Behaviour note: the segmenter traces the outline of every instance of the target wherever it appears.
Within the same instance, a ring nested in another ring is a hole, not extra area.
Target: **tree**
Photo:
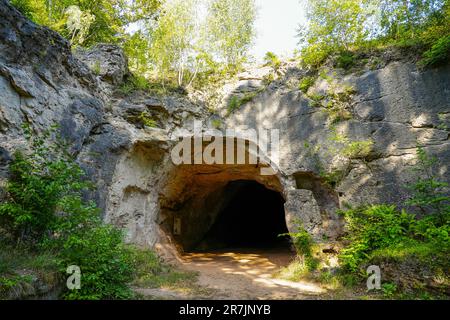
[[[153,60],[158,74],[165,79],[171,72],[175,70],[177,74],[177,82],[179,86],[183,85],[185,80],[187,71],[192,71],[192,67],[197,63],[197,54],[198,44],[200,43],[197,20],[197,5],[198,1],[192,0],[175,0],[166,2],[163,6],[163,13],[160,18],[157,26],[151,34],[151,56]]]
[[[215,55],[221,60],[226,63],[228,67],[238,69],[246,59],[249,50],[255,35],[254,23],[256,18],[256,8],[254,0],[212,0],[209,5],[208,12],[208,26],[209,42]]]
[[[66,24],[67,28],[71,35],[70,39],[70,43],[79,45],[83,44],[88,33],[89,29],[91,25],[95,20],[95,16],[88,12],[82,12],[78,6],[72,5],[67,8],[65,12],[67,16]]]
[[[300,41],[305,45],[315,45],[319,44],[340,49],[348,49],[350,45],[361,42],[367,34],[367,30],[363,27],[366,19],[367,11],[366,1],[362,0],[307,0],[306,4],[308,21],[306,25],[301,27],[299,33]]]
[[[112,43],[117,43],[123,41],[126,37],[125,27],[134,22],[145,19],[154,19],[160,6],[160,0],[12,0],[11,3],[29,18],[39,24],[44,25],[60,33],[69,40],[74,34],[73,27],[77,24],[85,27],[83,45],[88,46],[101,42]],[[85,28],[87,15],[92,15],[94,19],[89,19],[90,24],[89,28]],[[82,13],[74,11],[75,5]],[[75,33],[79,38],[81,28]],[[75,20],[76,16],[80,19]]]
[[[381,19],[380,23],[383,31],[387,36],[397,39],[403,37],[413,35],[428,22],[428,20],[439,13],[444,5],[448,1],[444,0],[379,0],[379,4],[381,15]]]

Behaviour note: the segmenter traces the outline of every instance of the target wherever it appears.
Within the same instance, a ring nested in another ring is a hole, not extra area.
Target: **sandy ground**
[[[166,289],[140,289],[137,291],[146,296],[152,296],[156,298],[171,299],[255,299],[319,299],[326,291],[316,284],[305,282],[293,282],[273,278],[273,274],[281,267],[286,266],[294,256],[289,250],[276,248],[265,250],[235,250],[231,249],[206,253],[192,253],[183,255],[182,269],[197,272],[199,276],[197,285],[206,290],[200,290],[198,295],[176,293]]]

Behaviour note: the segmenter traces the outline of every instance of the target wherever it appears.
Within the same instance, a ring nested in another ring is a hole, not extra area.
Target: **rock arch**
[[[259,157],[257,163],[231,164],[184,164],[176,165],[171,161],[170,152],[177,142],[166,138],[155,137],[151,139],[143,139],[135,143],[131,149],[123,154],[118,162],[110,189],[108,205],[106,211],[105,220],[121,227],[126,231],[128,241],[139,244],[152,246],[163,243],[181,250],[188,250],[198,246],[213,225],[224,206],[230,201],[233,192],[226,191],[231,183],[241,181],[254,182],[269,190],[279,194],[284,202],[285,222],[289,231],[293,232],[297,231],[297,223],[301,222],[317,241],[332,241],[339,237],[341,224],[336,214],[338,206],[337,195],[312,173],[300,172],[287,176],[279,170],[275,175],[261,175],[261,167],[268,167],[267,157]],[[246,153],[252,152],[251,141],[246,141]]]

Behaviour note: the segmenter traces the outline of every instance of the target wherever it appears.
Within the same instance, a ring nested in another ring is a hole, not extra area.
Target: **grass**
[[[211,122],[212,126],[216,129],[220,129],[222,125],[222,121],[219,119],[213,119]]]
[[[302,79],[299,84],[299,88],[302,92],[306,94],[309,88],[314,85],[315,81],[316,81],[316,77],[308,76],[303,78]]]
[[[281,268],[275,275],[276,278],[280,278],[281,279],[291,281],[299,281],[305,278],[310,272],[305,259],[299,256],[297,256],[290,264],[285,267]]]
[[[367,157],[372,151],[374,142],[371,140],[366,140],[362,141],[354,141],[349,143],[343,148],[342,153],[342,154],[350,159],[363,159]]]
[[[135,276],[132,285],[137,287],[148,288],[168,288],[190,291],[195,290],[198,273],[180,270],[173,266],[165,264],[153,251],[138,249],[135,252],[135,259],[134,263],[136,267]]]
[[[138,120],[142,123],[142,125],[146,127],[153,128],[157,127],[157,122],[153,119],[148,114],[147,112],[143,112],[138,116]]]
[[[60,280],[58,276],[58,268],[56,256],[50,252],[46,252],[42,253],[18,246],[14,246],[7,244],[0,244],[0,298],[9,298],[11,297],[20,298],[35,277],[41,280],[47,285],[51,287],[56,285]]]
[[[229,115],[237,110],[243,105],[253,100],[261,91],[257,91],[249,92],[244,94],[243,96],[239,96],[235,95],[230,98],[228,102],[227,111],[228,115]]]

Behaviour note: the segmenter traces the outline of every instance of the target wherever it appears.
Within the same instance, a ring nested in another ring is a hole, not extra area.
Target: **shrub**
[[[232,96],[229,101],[228,103],[228,107],[227,108],[228,114],[230,114],[232,113],[240,107],[241,103],[240,104],[240,99],[236,96]]]
[[[296,249],[296,250],[299,255],[310,256],[311,256],[312,237],[311,236],[305,229],[300,226],[298,231],[294,233],[289,233],[289,236],[291,236],[293,244]]]
[[[213,119],[211,122],[212,126],[216,129],[220,129],[222,125],[222,121],[219,119]]]
[[[264,57],[264,59],[265,65],[270,66],[271,66],[276,70],[280,67],[281,63],[280,59],[278,57],[275,53],[271,52],[267,52]]]
[[[398,211],[394,205],[374,205],[372,206],[360,207],[341,212],[344,216],[347,223],[346,227],[348,232],[346,239],[350,244],[340,253],[340,260],[344,268],[355,271],[359,268],[360,264],[368,259],[370,252],[380,248],[384,248],[403,241],[411,230],[411,225],[414,220],[414,216],[403,211]]]
[[[303,64],[312,68],[316,69],[321,66],[328,57],[332,51],[330,47],[321,43],[316,43],[310,45],[303,50],[302,51],[301,57]]]
[[[449,60],[450,56],[450,35],[446,35],[435,42],[429,50],[425,52],[421,61],[421,64],[425,66],[433,66],[438,65],[445,62]]]
[[[132,279],[132,265],[129,251],[124,247],[122,232],[109,225],[102,224],[97,207],[94,202],[84,202],[81,192],[90,187],[90,183],[83,181],[84,173],[67,150],[67,145],[57,138],[57,144],[44,141],[55,131],[50,131],[37,138],[32,136],[30,127],[24,127],[25,134],[30,143],[31,151],[28,155],[16,153],[10,168],[12,173],[7,185],[7,200],[0,205],[0,217],[2,221],[2,228],[6,228],[13,238],[17,239],[36,251],[44,249],[55,254],[60,270],[64,275],[68,265],[78,265],[81,270],[81,289],[66,292],[64,296],[69,299],[113,299],[130,297],[131,293],[126,284]]]
[[[307,77],[302,78],[302,79],[299,84],[299,88],[302,92],[306,94],[309,88],[313,85],[314,85],[316,78],[311,76]]]
[[[264,76],[262,81],[264,85],[268,86],[269,85],[274,81],[275,81],[275,76],[273,72],[272,72],[268,73],[268,74]]]
[[[260,92],[261,91],[252,91],[254,92],[249,92],[240,97],[235,95],[230,98],[228,102],[228,106],[227,108],[228,114],[230,114],[237,110],[243,105],[253,100]]]
[[[122,94],[127,95],[132,93],[136,91],[146,91],[150,90],[150,84],[149,80],[142,76],[133,75],[133,76],[126,81],[120,86],[119,90]]]
[[[314,243],[311,235],[304,228],[301,222],[299,220],[297,223],[297,232],[282,234],[279,236],[288,236],[290,237],[299,257],[298,263],[295,268],[302,267],[300,268],[305,268],[309,271],[315,270],[319,263],[318,259],[313,257],[312,249]]]
[[[417,177],[416,181],[407,185],[407,188],[413,192],[406,204],[417,207],[424,213],[430,213],[435,221],[440,226],[450,223],[450,197],[446,191],[448,184],[438,180],[435,168],[437,162],[437,158],[428,155],[423,148],[419,147],[417,149],[417,157],[418,161],[413,170]]]
[[[363,141],[357,141],[351,142],[346,145],[342,151],[342,154],[347,157],[351,159],[362,159],[367,157],[371,152],[373,148],[373,144],[374,144],[372,140],[365,140]]]
[[[336,63],[337,67],[347,70],[351,68],[355,63],[355,58],[354,54],[348,51],[343,51],[345,52],[341,52],[337,58]]]
[[[138,116],[138,120],[142,123],[141,124],[146,127],[153,128],[157,127],[157,124],[155,120],[151,118],[149,114],[147,112],[143,112]]]
[[[51,230],[57,219],[56,213],[62,199],[74,195],[79,195],[82,190],[89,187],[89,183],[82,181],[83,171],[71,158],[68,152],[64,148],[63,142],[59,141],[52,145],[47,145],[45,140],[53,133],[54,129],[46,131],[39,137],[32,137],[30,129],[25,126],[24,131],[32,149],[31,154],[27,156],[18,150],[14,155],[10,167],[10,178],[6,186],[6,200],[0,206],[0,219],[3,228],[10,232],[14,238],[20,241],[26,240],[38,242]]]
[[[78,290],[72,290],[68,291],[63,295],[67,299],[87,299],[91,300],[102,299],[123,299],[132,297],[132,293],[127,285],[133,278],[133,267],[130,250],[124,247],[123,236],[120,231],[109,225],[98,224],[97,226],[70,233],[64,241],[60,254],[61,259],[60,261],[61,271],[64,272],[68,265],[76,265],[80,267],[81,273],[81,288]]]

